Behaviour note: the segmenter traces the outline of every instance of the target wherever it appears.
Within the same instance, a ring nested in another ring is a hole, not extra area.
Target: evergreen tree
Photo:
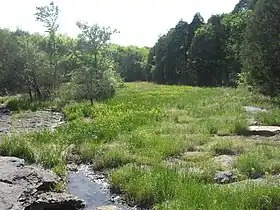
[[[252,81],[252,85],[263,93],[274,96],[280,94],[280,47],[279,49],[280,38],[279,33],[280,35],[280,2],[273,0],[259,0],[256,5],[255,12],[249,22],[248,25],[245,38],[245,42],[243,50],[243,60],[244,70],[248,72],[250,76]]]
[[[197,30],[192,42],[189,52],[188,68],[190,79],[193,84],[201,86],[215,86],[220,85],[227,84],[228,80],[225,65],[226,56],[225,51],[225,31],[223,26],[221,23],[221,16],[212,16],[206,25]]]

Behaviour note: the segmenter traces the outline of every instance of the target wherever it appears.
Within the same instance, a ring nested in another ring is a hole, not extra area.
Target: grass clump
[[[222,187],[215,185],[202,185],[193,180],[191,181],[186,181],[181,184],[176,191],[174,198],[162,203],[163,204],[156,205],[155,209],[176,209],[180,210],[191,209],[215,209],[219,210],[230,209],[273,209],[280,205],[280,201],[278,193],[280,192],[280,188],[276,186],[272,186],[258,185],[253,183],[249,183],[239,187],[233,186]]]
[[[186,161],[193,162],[197,163],[195,162],[200,162],[210,159],[212,157],[210,153],[204,152],[192,152],[185,154],[183,157],[183,159]]]
[[[102,150],[99,151],[96,155],[94,159],[93,166],[96,170],[109,169],[116,168],[125,165],[134,161],[134,156],[131,154],[129,152],[125,147],[120,146],[121,144],[119,145],[107,145],[106,147],[104,146]]]
[[[36,157],[34,151],[35,150],[34,145],[30,144],[30,142],[23,140],[24,141],[19,141],[18,138],[20,137],[12,137],[10,138],[4,137],[0,145],[0,154],[4,156],[15,156],[24,159],[30,163],[34,163],[36,161]]]
[[[210,150],[211,151],[216,155],[237,155],[243,153],[247,150],[252,147],[252,143],[251,142],[246,140],[247,139],[234,139],[226,138],[227,137],[219,139],[213,141],[213,143],[211,143]]]
[[[258,113],[255,117],[256,121],[262,124],[263,125],[279,126],[280,124],[280,111],[278,110],[271,110],[273,111],[266,112],[262,112]]]
[[[0,104],[5,104],[10,98],[11,97],[5,96],[0,96]]]
[[[33,102],[28,99],[27,99],[23,97],[13,97],[9,99],[8,99],[6,103],[6,108],[10,109],[12,111],[29,110],[35,111],[48,106],[48,102],[35,101]]]
[[[220,155],[232,155],[236,154],[236,151],[234,150],[234,146],[232,141],[228,140],[220,140],[216,142],[211,146],[211,150],[215,153],[213,154]]]
[[[242,154],[238,157],[237,158],[235,162],[235,166],[239,171],[245,175],[250,178],[258,178],[266,174],[267,173],[275,174],[280,173],[280,163],[279,165],[280,157],[279,148],[265,145],[260,145],[253,148],[249,151],[243,154]]]
[[[243,185],[232,185],[222,186],[211,184],[206,184],[196,177],[188,173],[182,174],[173,169],[158,168],[149,169],[145,169],[134,166],[129,166],[113,171],[111,178],[112,189],[115,191],[121,192],[129,203],[134,204],[141,204],[140,207],[148,207],[157,204],[154,209],[222,209],[272,209],[280,204],[280,199],[278,193],[280,193],[280,188],[272,185],[260,185],[249,182]]]
[[[148,207],[153,205],[153,204],[162,202],[175,196],[175,192],[174,185],[180,184],[177,178],[178,177],[175,171],[169,169],[155,168],[151,170],[147,169],[142,169],[138,167],[132,166],[128,167],[124,167],[120,169],[112,172],[111,181],[112,187],[124,193],[124,195],[127,201],[132,204],[138,204],[143,207]]]

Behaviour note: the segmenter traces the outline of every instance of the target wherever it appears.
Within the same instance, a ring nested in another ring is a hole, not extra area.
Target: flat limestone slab
[[[79,210],[83,208],[84,204],[82,200],[76,197],[66,193],[60,193],[52,192],[53,187],[58,183],[61,179],[51,171],[36,165],[25,165],[24,160],[19,158],[5,156],[7,157],[0,156],[0,210],[49,210],[53,209],[68,210]]]
[[[249,126],[248,130],[247,131],[248,135],[252,135],[267,136],[272,136],[276,135],[280,133],[280,126]]]

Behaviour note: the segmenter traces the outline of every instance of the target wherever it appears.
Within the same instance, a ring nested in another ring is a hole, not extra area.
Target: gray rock
[[[266,110],[261,108],[250,106],[244,106],[245,111],[250,113],[259,112],[266,112]]]
[[[110,205],[108,206],[104,206],[96,208],[95,210],[119,210],[121,209],[116,206]]]
[[[19,185],[26,188],[33,187],[37,188],[41,190],[50,189],[55,186],[55,184],[59,181],[60,181],[59,177],[57,176],[52,172],[48,170],[45,170],[38,166],[34,167],[35,166],[25,166],[24,161],[24,160],[18,158],[12,157],[0,157],[0,182],[3,182],[16,185]]]
[[[245,133],[247,135],[256,135],[269,137],[270,136],[274,136],[280,133],[280,126],[249,126],[249,127]]]
[[[218,172],[215,174],[214,181],[219,184],[225,184],[234,182],[238,179],[237,178],[233,173],[234,172],[228,171],[220,171],[222,172]]]
[[[74,164],[68,164],[67,166],[67,170],[71,172],[77,172],[78,170],[78,165]]]
[[[120,196],[112,196],[110,200],[111,202],[116,203],[120,202],[122,200]]]
[[[82,209],[84,206],[83,201],[80,200],[68,194],[62,193],[48,192],[46,193],[37,193],[31,197],[26,196],[27,199],[25,203],[25,210],[34,210],[32,209],[41,210],[51,209],[70,210],[75,210]]]
[[[20,186],[15,185],[3,182],[0,181],[0,209],[3,210],[11,209],[12,210],[18,210],[22,209],[21,203],[18,200],[20,197],[24,192],[24,188]]]
[[[21,133],[33,131],[38,131],[46,129],[50,129],[52,132],[57,127],[64,123],[63,119],[63,115],[60,113],[56,113],[45,111],[37,111],[35,112],[25,111],[15,115],[15,117],[11,116],[10,113],[4,110],[4,111],[0,109],[0,130],[1,130],[5,131],[5,133],[14,133],[12,132]],[[16,130],[11,129],[12,127]]]
[[[78,199],[75,197],[68,194],[62,193],[58,193],[50,192],[53,188],[61,179],[52,172],[53,171],[46,170],[38,166],[32,165],[25,165],[24,160],[19,158],[11,157],[4,157],[0,156],[0,209],[25,210],[34,209],[38,210],[43,209],[80,209],[83,205],[83,201]]]

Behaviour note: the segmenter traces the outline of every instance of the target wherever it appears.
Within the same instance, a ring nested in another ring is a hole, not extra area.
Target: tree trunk
[[[43,99],[42,98],[42,95],[40,90],[38,86],[36,84],[35,88],[36,94],[39,100]]]
[[[39,87],[35,76],[34,75],[33,81],[35,92],[35,94],[40,101],[42,99],[42,95]]]
[[[28,85],[28,90],[30,101],[33,102],[32,90],[31,89],[30,85]]]

